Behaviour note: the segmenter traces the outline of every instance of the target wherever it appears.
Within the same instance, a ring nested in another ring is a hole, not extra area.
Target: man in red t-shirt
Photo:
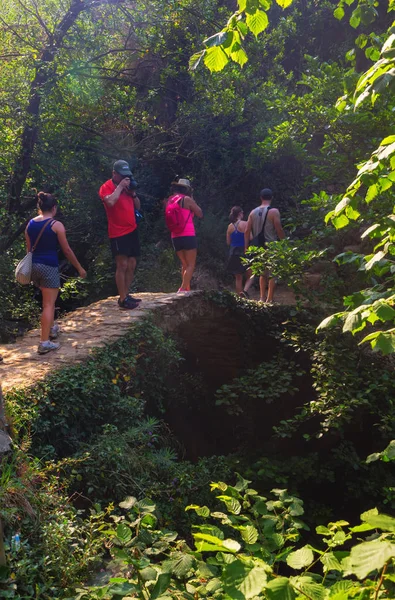
[[[128,163],[123,160],[119,160],[114,163],[113,168],[112,178],[104,183],[99,190],[99,194],[103,202],[108,221],[108,230],[111,246],[112,254],[116,262],[116,268],[115,279],[119,295],[118,306],[123,309],[133,309],[137,307],[140,300],[132,297],[128,293],[133,279],[136,266],[136,260],[140,255],[140,245],[135,214],[135,210],[140,210],[140,201],[134,189],[130,189],[132,174]]]

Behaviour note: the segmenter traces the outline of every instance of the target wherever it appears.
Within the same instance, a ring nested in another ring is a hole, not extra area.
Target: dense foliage
[[[162,202],[175,175],[190,177],[206,218],[198,225],[199,257],[194,286],[213,289],[231,284],[224,273],[226,216],[234,203],[253,209],[263,186],[272,187],[289,240],[251,252],[248,258],[258,276],[266,268],[293,288],[298,304],[292,309],[260,307],[225,293],[207,296],[217,307],[217,329],[227,320],[241,341],[237,369],[222,368],[235,339],[218,349],[212,370],[203,359],[215,345],[210,329],[194,323],[211,342],[195,358],[183,336],[172,339],[149,321],[81,365],[65,369],[26,392],[15,390],[6,399],[17,452],[0,463],[0,595],[12,598],[115,598],[128,597],[313,599],[388,598],[394,596],[394,520],[384,514],[394,509],[393,442],[380,452],[395,436],[393,363],[394,339],[394,225],[395,137],[392,130],[395,41],[392,0],[198,0],[66,0],[3,0],[0,21],[0,225],[0,338],[5,342],[37,321],[39,305],[31,290],[18,288],[12,279],[15,262],[24,254],[22,230],[35,211],[34,190],[42,188],[56,193],[71,244],[90,275],[81,283],[62,260],[62,311],[115,292],[104,211],[96,193],[118,157],[130,161],[138,183],[145,218],[140,228],[143,252],[134,286],[142,291],[176,290],[180,272],[162,219]],[[85,583],[101,565],[106,579],[109,554],[117,561],[108,566],[114,577],[102,588]],[[233,486],[218,482],[211,487],[221,493],[214,502],[207,491],[209,481],[230,481],[235,470],[252,481],[256,491],[242,478]],[[361,526],[349,527],[364,509]],[[319,284],[311,289],[312,274]]]

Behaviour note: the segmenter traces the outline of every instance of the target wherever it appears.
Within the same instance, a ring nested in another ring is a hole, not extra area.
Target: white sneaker
[[[46,342],[40,342],[38,348],[37,352],[41,355],[56,350],[60,347],[60,344],[49,341],[44,341]]]
[[[58,324],[56,322],[50,329],[49,339],[52,340],[57,339],[60,332],[60,329]]]

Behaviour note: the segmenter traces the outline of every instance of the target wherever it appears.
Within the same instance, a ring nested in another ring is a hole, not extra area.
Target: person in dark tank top
[[[39,192],[37,196],[37,205],[39,212],[38,216],[30,220],[25,231],[26,246],[29,253],[41,233],[40,238],[32,256],[32,283],[42,291],[41,338],[38,348],[38,354],[45,354],[59,348],[59,344],[51,340],[58,338],[59,330],[58,325],[54,323],[55,305],[60,286],[59,266],[57,250],[59,244],[64,255],[78,271],[80,277],[85,278],[87,273],[80,264],[68,243],[65,229],[62,223],[54,220],[57,210],[57,203],[54,197],[50,194]]]

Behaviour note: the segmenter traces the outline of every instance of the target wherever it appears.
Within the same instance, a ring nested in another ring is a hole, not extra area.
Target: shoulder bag
[[[52,219],[43,225],[41,229],[34,245],[31,249],[26,255],[18,264],[15,271],[15,278],[17,282],[23,285],[27,285],[31,282],[32,268],[32,256],[37,246],[46,227],[55,221]]]

